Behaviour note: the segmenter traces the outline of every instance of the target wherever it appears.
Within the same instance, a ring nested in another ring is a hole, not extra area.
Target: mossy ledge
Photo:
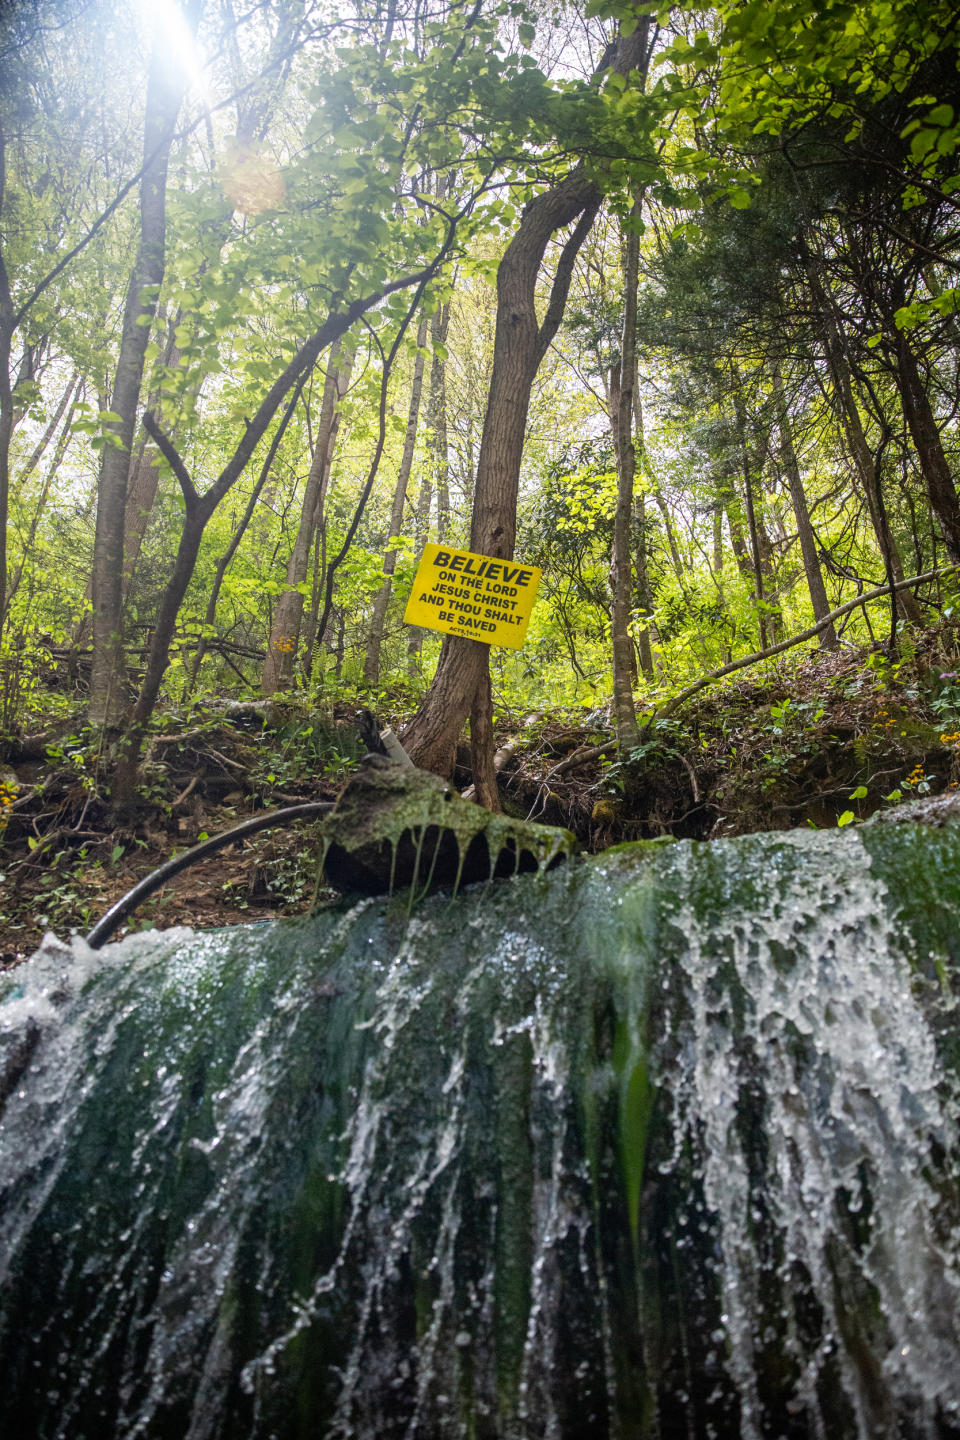
[[[495,814],[462,799],[448,783],[428,772],[407,768],[371,755],[357,774],[349,781],[324,825],[327,843],[325,869],[330,882],[343,891],[377,895],[405,887],[424,891],[551,868],[579,848],[570,831]]]

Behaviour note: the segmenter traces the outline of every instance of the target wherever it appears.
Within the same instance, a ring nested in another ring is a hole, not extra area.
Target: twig
[[[601,745],[576,751],[549,771],[545,779],[544,784],[556,776],[602,756],[611,750],[618,748],[620,742],[616,739],[612,739]]]
[[[207,752],[229,768],[244,770],[246,767],[240,762],[230,759],[214,748],[210,747]]]
[[[209,727],[201,726],[185,732],[174,734],[160,734],[152,737],[149,747],[151,751],[158,747],[178,743],[185,743],[199,736],[210,733]]]
[[[198,783],[198,776],[194,775],[190,780],[187,785],[172,802],[170,807],[171,812],[187,799]]]
[[[682,763],[687,771],[691,784],[693,796],[696,805],[699,805],[701,797],[695,773],[687,758],[681,752],[677,752]]]
[[[520,743],[519,738],[515,737],[498,748],[494,755],[493,764],[495,774],[499,774],[510,759],[515,755]],[[471,785],[461,792],[461,798],[466,801],[472,801],[476,793],[475,783]]]

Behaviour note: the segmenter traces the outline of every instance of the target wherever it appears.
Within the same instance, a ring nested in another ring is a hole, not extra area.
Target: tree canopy
[[[584,713],[615,701],[615,725],[627,749],[641,743],[637,717],[664,711],[702,677],[814,629],[809,644],[888,643],[952,610],[960,540],[957,490],[960,21],[946,0],[846,0],[657,5],[608,0],[547,6],[518,0],[265,1],[246,10],[199,0],[132,6],[108,0],[38,0],[2,10],[0,105],[0,516],[2,728],[12,738],[69,711],[104,729],[117,761],[112,802],[136,806],[144,745],[159,706],[298,691],[329,704],[347,694],[402,722],[417,763],[446,772],[468,718],[479,798],[497,805],[491,716],[540,709],[545,695]],[[426,539],[542,566],[545,575],[524,648],[515,652],[405,627],[401,617]]]

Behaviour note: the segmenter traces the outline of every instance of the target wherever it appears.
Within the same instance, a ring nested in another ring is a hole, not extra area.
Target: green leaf
[[[838,817],[837,824],[838,827],[843,827],[852,823],[855,819],[854,811],[846,810]]]
[[[866,786],[860,785],[850,795],[848,798],[855,800],[863,799],[867,796],[868,790]]]

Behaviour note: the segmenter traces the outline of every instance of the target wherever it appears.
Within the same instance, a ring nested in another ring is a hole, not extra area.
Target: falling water
[[[369,900],[263,930],[136,936],[96,954],[50,941],[32,962],[6,977],[0,1022],[0,1417],[4,1434],[39,1440],[403,1437],[784,1440],[960,1437],[960,1027],[960,832],[898,825],[836,835],[790,834],[719,843],[638,846],[420,904]]]

